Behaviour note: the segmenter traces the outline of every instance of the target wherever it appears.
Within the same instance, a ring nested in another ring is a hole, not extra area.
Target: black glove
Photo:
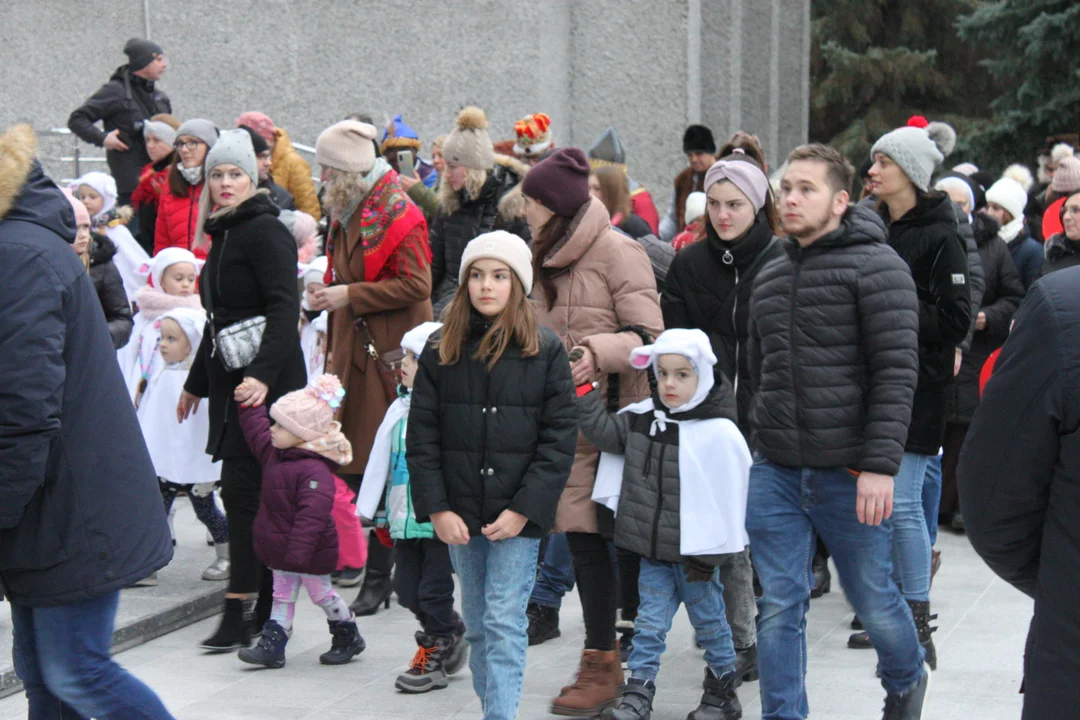
[[[688,582],[704,582],[712,580],[716,568],[694,557],[689,557],[683,566],[683,570]]]

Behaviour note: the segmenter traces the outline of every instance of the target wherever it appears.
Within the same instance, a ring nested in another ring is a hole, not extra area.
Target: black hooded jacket
[[[916,391],[906,448],[907,452],[925,455],[937,455],[941,448],[945,422],[945,387],[953,376],[956,348],[964,342],[971,325],[971,317],[967,246],[961,235],[954,205],[945,193],[930,193],[919,198],[914,208],[889,225],[889,244],[909,266],[919,299],[919,382]]]
[[[14,605],[28,607],[66,605],[116,592],[166,565],[172,559],[172,545],[156,477],[90,277],[69,243],[75,238],[74,214],[68,201],[32,158],[32,134],[14,129],[0,137],[0,300],[5,310],[0,315],[0,495],[0,590]]]
[[[698,328],[707,334],[717,359],[717,367],[734,386],[738,412],[737,423],[745,436],[749,438],[749,413],[755,385],[748,366],[749,308],[754,280],[768,263],[784,254],[782,242],[774,236],[763,210],[746,234],[738,240],[730,243],[720,239],[710,223],[706,223],[706,237],[676,254],[663,287],[661,302],[665,328]]]
[[[790,467],[844,467],[894,476],[902,460],[918,372],[918,300],[908,267],[885,242],[886,230],[874,211],[857,206],[848,209],[839,228],[804,248],[791,238],[784,242],[785,253],[760,271],[751,296],[749,369],[757,384],[751,412],[754,447],[771,462]]]
[[[135,75],[125,66],[118,67],[107,83],[102,86],[81,106],[72,112],[68,121],[68,128],[84,141],[103,148],[105,136],[114,130],[119,130],[118,137],[130,149],[121,152],[110,150],[105,154],[111,174],[116,179],[118,192],[122,196],[130,194],[137,185],[141,171],[150,161],[141,131],[142,123],[157,114],[172,112],[171,102],[163,92],[155,88],[155,83]],[[101,120],[105,129],[99,129],[94,124]]]
[[[126,345],[133,329],[133,322],[131,306],[125,292],[122,279],[116,266],[112,261],[118,250],[109,237],[95,233],[91,240],[89,273],[106,319],[115,349],[118,349]]]

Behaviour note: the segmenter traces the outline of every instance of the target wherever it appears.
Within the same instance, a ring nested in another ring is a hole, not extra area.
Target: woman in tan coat
[[[533,237],[534,273],[538,280],[533,296],[538,308],[538,320],[561,336],[568,350],[580,348],[581,357],[571,364],[575,385],[601,380],[603,393],[608,374],[619,373],[620,407],[644,399],[649,393],[646,375],[629,367],[629,352],[643,342],[636,332],[615,332],[621,328],[637,325],[654,338],[664,329],[651,263],[640,244],[612,228],[605,204],[589,195],[589,163],[581,149],[565,147],[532,168],[523,182],[527,217]],[[579,435],[574,467],[558,507],[555,531],[565,532],[572,552],[586,627],[586,643],[577,682],[565,688],[551,706],[554,714],[580,716],[598,713],[615,701],[622,678],[620,658],[615,646],[616,576],[606,540],[598,531],[596,507],[591,498],[600,451]]]
[[[325,201],[330,220],[326,250],[331,262],[325,289],[316,294],[315,310],[330,310],[328,366],[346,388],[340,419],[353,448],[353,462],[341,468],[340,475],[354,491],[358,489],[377,429],[391,403],[369,342],[377,356],[399,348],[403,333],[432,318],[430,253],[426,221],[418,207],[408,199],[398,180],[398,176],[384,159],[375,157],[375,127],[347,119],[323,131],[317,142],[317,160],[326,174]],[[377,541],[370,543],[367,577],[352,610],[358,614],[372,614],[390,597],[392,557]]]

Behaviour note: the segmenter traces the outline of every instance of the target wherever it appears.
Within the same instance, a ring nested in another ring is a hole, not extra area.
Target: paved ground
[[[207,656],[195,649],[195,643],[212,632],[215,620],[206,620],[117,655],[119,661],[156,690],[179,720],[299,720],[305,718],[324,720],[434,720],[481,716],[465,669],[453,679],[449,688],[424,696],[404,696],[394,691],[393,680],[406,666],[416,648],[411,637],[417,626],[408,612],[396,606],[360,623],[369,649],[349,666],[334,668],[319,666],[317,656],[330,646],[322,613],[303,600],[298,608],[296,632],[288,647],[288,665],[282,670],[251,669],[231,656]],[[937,548],[944,550],[944,563],[932,593],[941,628],[936,636],[941,668],[934,674],[928,720],[1012,720],[1020,716],[1021,700],[1018,694],[1024,640],[1031,611],[1031,601],[991,575],[962,536],[942,535]],[[845,646],[851,614],[835,582],[834,592],[814,602],[807,625],[811,644],[808,681],[813,719],[860,720],[880,717],[883,694],[874,675],[874,652],[848,650]],[[563,637],[530,650],[520,719],[548,718],[547,703],[574,671],[583,639],[580,607],[575,594],[563,609]],[[684,612],[679,612],[659,680],[655,720],[679,720],[697,705],[703,665]],[[21,696],[0,700],[0,720],[26,717],[26,702]],[[756,683],[744,686],[740,693],[747,719],[761,717]]]

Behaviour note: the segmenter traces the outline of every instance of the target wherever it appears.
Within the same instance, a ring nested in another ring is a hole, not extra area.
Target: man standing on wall
[[[692,192],[704,192],[704,175],[716,160],[716,145],[712,131],[704,125],[691,125],[684,131],[683,142],[683,150],[687,157],[689,166],[676,176],[672,195],[667,214],[660,222],[660,237],[665,241],[670,243],[677,233],[682,231],[685,226],[684,213],[687,199]]]
[[[163,92],[155,88],[155,83],[161,78],[168,66],[168,62],[160,46],[148,40],[132,38],[125,45],[123,50],[129,60],[128,64],[119,67],[107,82],[82,105],[71,113],[68,122],[69,129],[84,141],[105,149],[109,169],[117,184],[119,206],[130,204],[131,195],[138,183],[141,171],[151,161],[145,146],[142,131],[144,122],[160,113],[172,113],[171,102]],[[104,131],[94,125],[100,120],[104,127]]]

